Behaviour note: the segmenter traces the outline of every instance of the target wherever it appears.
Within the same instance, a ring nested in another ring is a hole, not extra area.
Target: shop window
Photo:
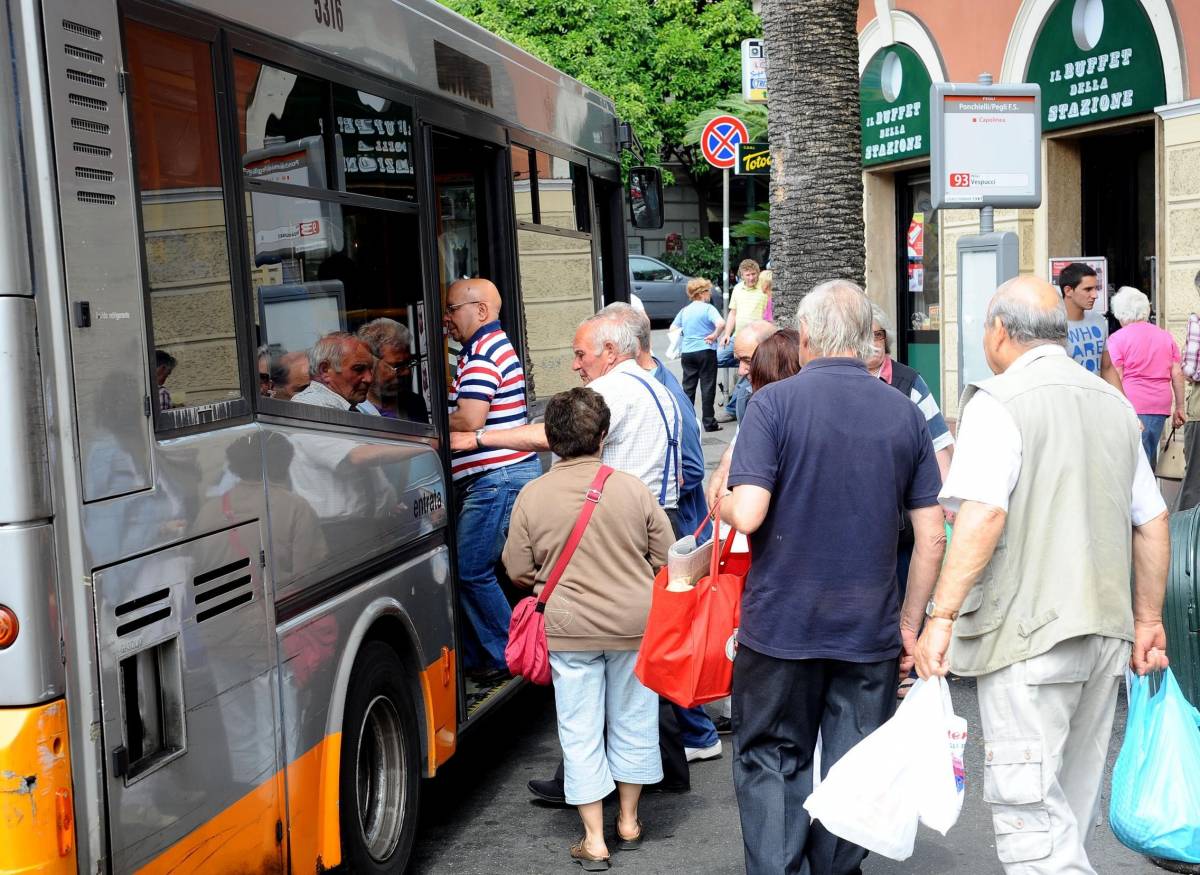
[[[591,239],[527,230],[518,230],[518,254],[526,337],[526,382],[530,400],[548,399],[555,393],[578,385],[578,376],[571,371],[572,342],[577,325],[595,311],[594,302]]]
[[[126,54],[131,73],[132,119],[143,239],[144,271],[154,349],[155,391],[151,394],[162,426],[190,425],[221,414],[220,404],[242,397],[238,361],[225,204],[220,167],[211,44],[129,20],[126,25]]]
[[[252,192],[249,222],[260,371],[270,378],[261,382],[263,394],[306,407],[349,411],[362,416],[428,422],[429,405],[426,352],[426,322],[421,281],[417,218],[410,213],[366,208],[311,199]]]
[[[938,213],[931,209],[930,182],[927,174],[896,176],[898,232],[897,243],[897,337],[899,349],[892,350],[893,356],[919,370],[940,402],[940,348],[939,343],[941,322],[939,240]]]

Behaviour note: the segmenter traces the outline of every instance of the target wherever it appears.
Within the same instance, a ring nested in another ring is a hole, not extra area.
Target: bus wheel
[[[412,696],[404,683],[404,668],[393,650],[383,642],[367,642],[357,657],[351,678],[343,724],[340,783],[340,812],[343,858],[349,872],[359,873],[403,873],[412,849],[417,824],[419,785],[419,737]]]

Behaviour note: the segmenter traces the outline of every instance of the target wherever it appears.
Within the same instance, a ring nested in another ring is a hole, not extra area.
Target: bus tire
[[[417,828],[420,775],[418,726],[413,698],[405,682],[405,669],[393,649],[381,641],[368,641],[358,654],[351,677],[343,723],[340,777],[340,817],[343,859],[346,871],[356,873],[402,873],[408,864]]]

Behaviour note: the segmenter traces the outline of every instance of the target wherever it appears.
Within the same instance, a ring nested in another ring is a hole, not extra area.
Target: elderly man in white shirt
[[[983,345],[993,377],[966,387],[955,457],[939,499],[959,516],[914,658],[919,675],[976,675],[985,750],[984,799],[991,804],[998,856],[1007,873],[1094,873],[1083,846],[1096,817],[1120,679],[1127,663],[1140,674],[1166,664],[1162,606],[1170,557],[1166,508],[1140,444],[1138,422],[1128,401],[1100,377],[1076,366],[1065,350],[1067,315],[1052,285],[1034,277],[1020,277],[1002,285],[988,306]]]

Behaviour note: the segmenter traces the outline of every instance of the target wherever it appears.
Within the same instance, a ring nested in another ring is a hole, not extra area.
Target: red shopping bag
[[[750,552],[731,552],[735,535],[732,529],[722,545],[719,539],[719,523],[714,522],[714,537],[709,573],[688,592],[667,591],[668,573],[666,566],[655,577],[650,613],[635,667],[635,674],[646,687],[682,707],[688,708],[723,698],[730,694],[741,596],[750,563]]]

